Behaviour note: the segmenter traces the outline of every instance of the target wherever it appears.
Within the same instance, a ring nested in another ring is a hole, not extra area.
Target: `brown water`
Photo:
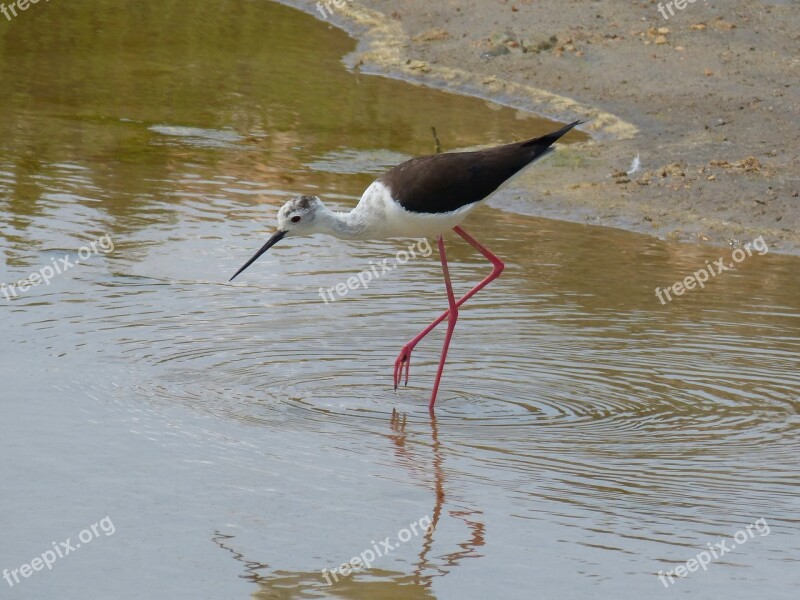
[[[426,408],[443,332],[434,333],[415,350],[410,386],[396,394],[391,387],[392,364],[401,346],[446,306],[437,258],[419,258],[328,305],[317,294],[407,247],[410,241],[352,243],[321,237],[287,240],[259,261],[236,286],[224,282],[272,229],[277,206],[297,192],[318,193],[339,207],[351,207],[375,173],[407,156],[432,151],[431,124],[449,149],[534,135],[555,125],[481,101],[346,71],[339,62],[355,42],[305,14],[268,2],[141,2],[128,6],[76,0],[33,5],[9,23],[0,18],[0,223],[0,282],[13,283],[107,234],[114,245],[10,301],[0,294],[0,449],[0,569],[15,569],[108,514],[116,529],[12,587],[0,581],[9,598],[130,598],[644,598],[667,592],[657,577],[761,518],[767,522],[742,544],[672,586],[689,597],[796,598],[800,589],[798,410],[800,403],[800,259],[759,253],[664,306],[653,294],[731,251],[664,243],[644,236],[529,217],[510,210],[514,193],[502,193],[465,226],[507,262],[504,276],[462,310],[433,422]],[[336,567],[427,517],[435,526],[375,560],[371,568],[328,586],[320,571]],[[488,271],[485,261],[454,238],[448,250],[455,286],[462,291]]]

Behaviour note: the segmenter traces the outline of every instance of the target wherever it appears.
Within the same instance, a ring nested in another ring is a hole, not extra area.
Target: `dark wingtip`
[[[554,143],[563,136],[575,127],[587,122],[579,119],[568,124],[556,131],[551,133],[528,141],[523,143],[522,146],[525,147],[532,145],[544,145],[548,146]]]

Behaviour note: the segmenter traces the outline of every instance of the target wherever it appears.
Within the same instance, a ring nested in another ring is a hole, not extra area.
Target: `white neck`
[[[323,205],[317,211],[314,225],[316,230],[321,233],[329,234],[341,239],[357,239],[363,233],[366,228],[366,224],[363,213],[356,208],[348,212],[335,212]]]

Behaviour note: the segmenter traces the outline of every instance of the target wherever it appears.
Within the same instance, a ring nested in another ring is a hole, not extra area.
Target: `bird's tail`
[[[577,120],[552,133],[536,138],[530,140],[522,143],[522,147],[538,146],[542,147],[542,152],[543,152],[559,139],[575,127],[585,122],[583,121]]]

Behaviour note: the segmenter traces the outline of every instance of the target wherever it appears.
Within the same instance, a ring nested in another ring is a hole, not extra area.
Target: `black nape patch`
[[[306,210],[310,208],[312,204],[316,199],[314,196],[300,196],[296,202],[298,208]]]

